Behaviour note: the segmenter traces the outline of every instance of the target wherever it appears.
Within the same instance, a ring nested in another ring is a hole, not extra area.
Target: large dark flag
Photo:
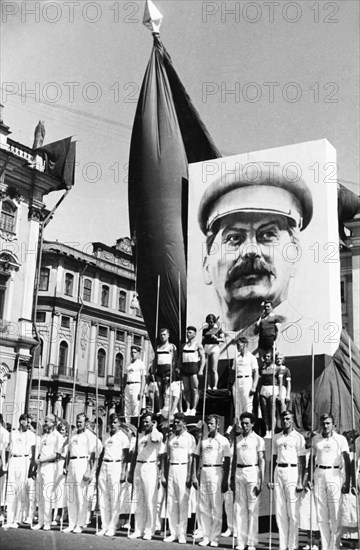
[[[45,167],[44,172],[54,177],[57,181],[56,190],[67,189],[71,188],[74,184],[76,152],[76,143],[72,142],[72,138],[70,137],[36,148],[33,152],[44,157]]]
[[[129,210],[131,234],[135,243],[135,259],[137,266],[137,285],[143,317],[154,347],[156,339],[157,299],[159,296],[158,328],[168,327],[173,342],[178,343],[186,321],[186,264],[188,163],[207,160],[221,156],[217,150],[174,69],[170,58],[159,38],[158,34],[154,33],[154,45],[142,85],[134,122],[131,141],[129,169]],[[161,288],[158,294],[158,280]]]

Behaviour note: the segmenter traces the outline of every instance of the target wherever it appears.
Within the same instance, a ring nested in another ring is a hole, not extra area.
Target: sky
[[[161,29],[161,38],[173,61],[174,66],[215,143],[224,156],[326,138],[337,149],[338,179],[359,195],[359,4],[356,0],[326,1],[243,1],[155,0],[164,17]],[[112,246],[119,237],[129,236],[127,201],[127,170],[131,133],[139,91],[152,48],[152,36],[142,23],[145,1],[80,1],[3,1],[1,7],[1,64],[3,119],[12,131],[11,138],[32,147],[34,130],[39,120],[44,120],[47,143],[72,135],[77,141],[77,161],[75,186],[61,205],[46,230],[45,238],[66,243],[83,250],[89,242],[99,241]],[[46,197],[46,204],[50,209],[62,194],[57,192]]]

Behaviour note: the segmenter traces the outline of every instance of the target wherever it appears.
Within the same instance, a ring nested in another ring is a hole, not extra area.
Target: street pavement
[[[89,528],[85,529],[82,534],[67,534],[61,533],[59,527],[52,527],[52,530],[48,532],[41,531],[31,531],[29,526],[22,525],[17,529],[13,529],[5,530],[0,527],[0,550],[93,550],[112,550],[120,546],[127,550],[174,550],[182,548],[184,549],[198,547],[198,543],[194,546],[190,536],[187,537],[188,544],[179,546],[178,543],[163,543],[163,535],[155,535],[152,541],[144,541],[140,539],[132,540],[127,539],[127,531],[119,529],[115,537],[99,537],[95,536],[95,528]],[[269,533],[262,533],[260,536],[260,541],[257,549],[262,550],[269,548]],[[218,548],[233,549],[233,539],[222,537]],[[272,534],[272,549],[278,550],[278,539],[277,534]],[[306,544],[305,537],[300,537],[300,548]]]

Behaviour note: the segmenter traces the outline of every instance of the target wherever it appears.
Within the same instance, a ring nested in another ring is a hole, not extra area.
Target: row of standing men
[[[85,427],[85,414],[78,415],[76,433],[70,435],[64,457],[64,440],[55,428],[55,419],[52,414],[45,417],[44,432],[38,443],[26,428],[27,415],[20,416],[20,429],[12,432],[11,436],[6,493],[7,509],[7,522],[5,528],[12,528],[20,521],[23,502],[23,486],[27,476],[36,476],[39,494],[38,522],[32,529],[50,530],[53,503],[59,484],[59,463],[63,468],[67,498],[69,525],[64,529],[65,533],[80,533],[85,524],[88,505],[88,487],[96,483],[102,524],[97,536],[113,536],[116,531],[119,514],[123,511],[125,486],[131,485],[129,514],[133,510],[135,514],[135,530],[128,537],[151,540],[156,526],[159,484],[165,488],[165,513],[169,523],[170,534],[165,540],[186,543],[190,490],[196,489],[196,520],[202,539],[198,545],[218,547],[221,535],[223,498],[230,488],[233,493],[233,513],[238,550],[255,548],[258,541],[258,518],[260,499],[264,489],[265,467],[269,464],[269,488],[273,496],[279,533],[280,550],[295,550],[298,546],[299,512],[302,494],[306,488],[313,497],[315,506],[314,524],[318,522],[323,550],[335,550],[338,546],[340,509],[342,496],[359,485],[360,439],[356,441],[354,466],[351,472],[348,443],[344,437],[336,433],[332,416],[324,414],[321,420],[321,433],[313,436],[311,443],[313,461],[306,468],[305,461],[306,452],[304,437],[294,429],[294,420],[291,411],[281,413],[282,431],[274,436],[271,447],[273,452],[266,457],[264,440],[254,432],[255,416],[247,412],[240,414],[241,433],[237,434],[232,450],[229,440],[219,433],[219,416],[211,415],[207,418],[206,429],[197,443],[186,427],[186,417],[182,412],[174,415],[173,432],[165,441],[152,413],[147,412],[142,416],[141,430],[133,439],[126,434],[118,416],[112,415],[110,421],[110,432],[103,443]]]

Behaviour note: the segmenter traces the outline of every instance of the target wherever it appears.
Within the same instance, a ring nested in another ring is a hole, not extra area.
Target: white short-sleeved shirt
[[[26,455],[31,455],[31,447],[35,446],[36,442],[36,438],[34,433],[29,430],[22,432],[18,430],[12,430],[10,438],[10,451],[11,455],[17,455],[21,456]]]
[[[346,452],[349,453],[348,443],[345,437],[335,432],[328,438],[324,438],[321,434],[315,436],[312,442],[314,454],[316,458],[316,464],[324,466],[337,466],[341,467],[343,462],[342,456],[342,452]]]
[[[144,433],[140,434],[138,441],[138,450],[137,461],[157,461],[158,455],[164,453],[163,437],[161,433],[155,428],[151,433],[147,434]],[[150,437],[156,437],[156,441],[152,441]]]
[[[210,465],[218,465],[222,464],[224,458],[231,457],[230,445],[228,440],[225,437],[218,433],[215,437],[208,437],[201,440],[200,441],[195,452],[196,455],[200,455],[201,450],[201,466],[205,464]]]
[[[94,441],[90,439],[87,429],[83,432],[74,434],[70,439],[69,444],[69,453],[70,457],[89,457],[91,453],[95,451],[93,445]]]
[[[39,450],[38,456],[41,460],[45,460],[49,458],[55,454],[61,454],[64,442],[63,438],[57,430],[53,430],[49,433],[44,434],[40,439]]]
[[[173,434],[170,436],[168,445],[169,451],[169,458],[170,462],[183,463],[187,463],[189,460],[191,455],[195,453],[196,443],[194,437],[186,430],[180,435]]]
[[[9,444],[10,439],[10,435],[8,431],[4,427],[0,425],[0,453],[2,450],[6,450]]]
[[[253,431],[247,436],[242,436],[237,437],[236,456],[236,461],[241,464],[248,465],[258,465],[258,453],[265,450],[265,443],[264,439],[259,436]]]
[[[104,442],[104,454],[103,458],[109,460],[119,460],[123,458],[123,453],[124,449],[129,449],[129,439],[125,433],[121,430],[119,430],[113,435],[109,435]]]
[[[94,432],[87,428],[86,427],[85,431],[90,441],[90,447],[91,451],[89,452],[95,453],[96,458],[98,458],[103,448],[103,445],[101,441],[96,435]]]
[[[303,436],[298,432],[296,430],[292,430],[289,434],[280,433],[275,435],[274,442],[274,454],[277,455],[277,463],[298,464],[298,457],[305,456],[305,440]]]
[[[138,359],[137,359],[129,364],[128,364],[125,370],[125,373],[127,377],[126,380],[128,382],[139,382],[140,384],[142,376],[145,374],[145,366],[142,360]]]
[[[245,351],[244,356],[237,352],[232,366],[232,370],[235,370],[236,376],[252,376],[253,369],[254,370],[258,371],[258,364],[256,359],[254,355],[248,351]]]

